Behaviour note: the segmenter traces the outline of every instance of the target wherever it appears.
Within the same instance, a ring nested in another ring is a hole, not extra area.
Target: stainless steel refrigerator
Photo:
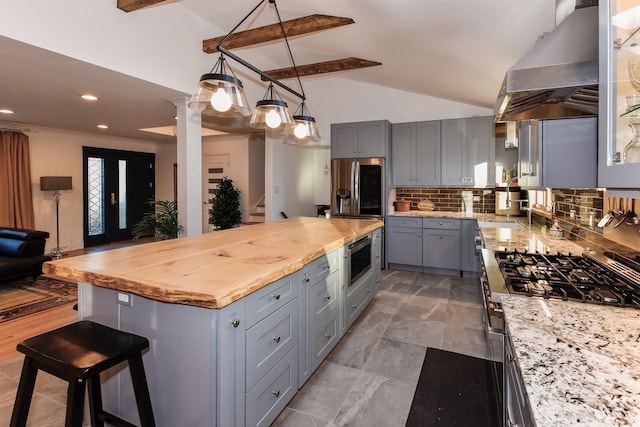
[[[332,159],[331,204],[331,216],[340,217],[383,218],[385,209],[385,174],[383,158],[368,158],[364,159]]]

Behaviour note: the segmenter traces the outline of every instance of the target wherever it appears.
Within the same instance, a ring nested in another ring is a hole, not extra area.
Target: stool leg
[[[15,402],[10,423],[10,427],[25,427],[27,419],[32,397],[38,369],[33,366],[33,360],[29,357],[25,357],[19,384],[16,395]]]
[[[82,427],[85,392],[85,380],[78,378],[69,380],[67,396],[66,418],[65,427]]]
[[[153,414],[148,386],[145,373],[141,354],[137,354],[128,360],[133,385],[141,424],[141,427],[154,427],[156,426]]]
[[[104,427],[104,423],[100,415],[103,411],[101,390],[100,375],[96,374],[95,376],[91,377],[87,380],[88,384],[89,397],[89,401],[91,421],[91,427]]]

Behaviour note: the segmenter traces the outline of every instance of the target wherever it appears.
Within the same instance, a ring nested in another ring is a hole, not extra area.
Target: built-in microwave
[[[371,270],[371,240],[369,236],[366,236],[349,245],[348,246],[349,283],[350,286],[357,282],[361,277]]]

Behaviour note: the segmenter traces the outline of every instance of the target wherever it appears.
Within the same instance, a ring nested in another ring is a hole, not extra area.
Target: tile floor
[[[480,288],[477,279],[473,279],[389,270],[385,270],[380,291],[325,361],[309,380],[275,422],[274,426],[404,426],[409,411],[427,347],[432,347],[488,359],[489,353],[482,325],[482,310]],[[66,383],[46,374],[39,374],[28,426],[37,427],[52,427],[63,426]],[[0,426],[8,425],[23,358],[19,357],[0,364]]]

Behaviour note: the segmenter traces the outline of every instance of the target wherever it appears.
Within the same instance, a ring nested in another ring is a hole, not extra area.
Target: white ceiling
[[[352,56],[382,62],[382,66],[303,78],[303,84],[306,79],[330,79],[335,76],[485,107],[492,108],[506,70],[532,46],[539,35],[554,28],[556,0],[321,0],[279,0],[277,4],[283,21],[315,13],[353,18],[355,24],[290,39],[292,53],[298,65]],[[174,138],[170,136],[160,137],[137,129],[173,125],[175,109],[167,100],[186,94],[1,37],[0,48],[4,57],[0,64],[0,108],[10,107],[17,113],[10,116],[0,115],[0,122],[12,122],[142,139]],[[258,0],[183,0],[178,2],[225,31],[229,31],[257,4]],[[235,50],[236,55],[264,58],[264,62],[253,61],[254,65],[262,69],[287,67],[291,65],[283,43],[279,41]],[[239,31],[277,22],[273,6],[267,0]],[[110,95],[101,98],[101,102],[87,106],[77,95],[86,92]],[[96,129],[98,122],[107,122],[110,128],[107,133]],[[296,81],[284,81],[295,88]],[[212,66],[217,56],[211,54]],[[141,10],[131,13],[146,13]]]

